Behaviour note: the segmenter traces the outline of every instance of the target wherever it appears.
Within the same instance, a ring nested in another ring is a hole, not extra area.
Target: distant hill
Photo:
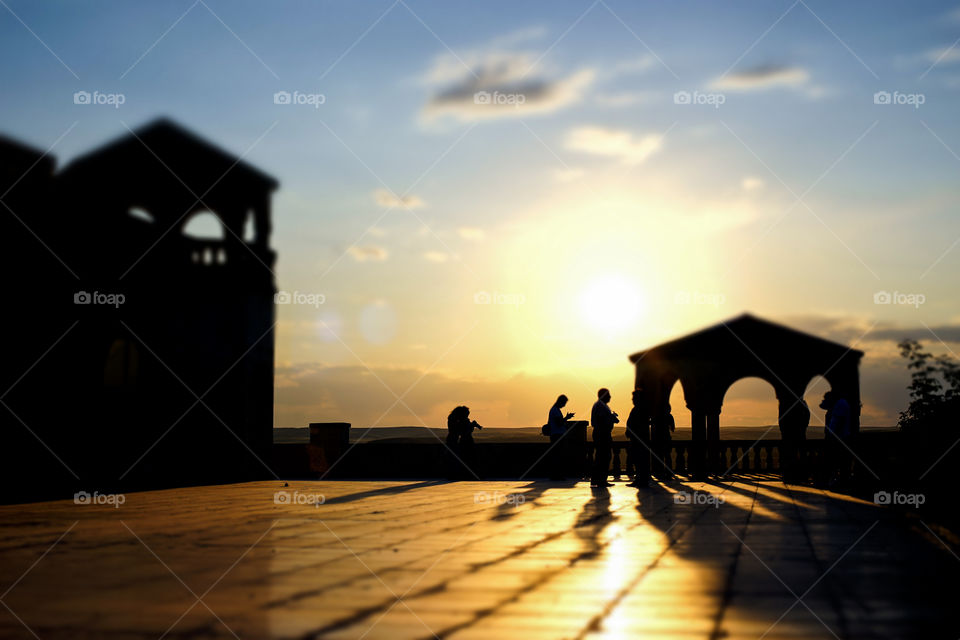
[[[393,427],[374,427],[366,429],[359,427],[351,427],[350,442],[394,441],[399,442],[433,441],[442,440],[446,437],[446,429],[411,426],[397,426]],[[548,439],[540,434],[540,427],[515,427],[509,428],[485,427],[482,431],[474,431],[475,441],[480,442],[544,442]],[[738,440],[779,439],[781,434],[777,426],[721,426],[720,439]],[[309,442],[309,428],[302,428],[274,428],[274,443]],[[679,427],[672,435],[675,440],[691,440],[691,429],[687,427]],[[807,429],[807,438],[812,439],[823,439],[823,427],[812,426]],[[861,433],[896,431],[896,427],[884,427],[862,426]],[[614,439],[626,440],[623,427],[619,427],[614,430]]]

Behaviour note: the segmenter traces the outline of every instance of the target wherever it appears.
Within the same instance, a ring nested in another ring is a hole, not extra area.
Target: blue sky
[[[280,179],[273,218],[279,288],[324,294],[324,305],[279,308],[277,425],[290,426],[318,419],[347,419],[359,424],[438,424],[449,405],[467,400],[494,424],[534,424],[542,403],[562,388],[584,397],[603,384],[628,395],[631,374],[626,355],[661,340],[749,310],[864,348],[865,422],[891,423],[905,400],[903,370],[887,331],[919,336],[941,351],[957,348],[955,329],[960,323],[955,284],[960,133],[955,119],[960,78],[960,4],[852,2],[555,2],[545,3],[391,2],[17,2],[0,7],[3,94],[0,130],[54,154],[62,162],[159,115],[172,117]],[[731,421],[769,423],[771,389],[757,388],[724,408]],[[522,106],[486,107],[473,99],[474,89],[523,96]],[[75,91],[123,94],[123,106],[73,104]],[[277,90],[325,96],[321,107],[274,104]],[[924,295],[923,305],[873,303],[879,290]],[[484,308],[473,302],[479,291],[505,292],[523,303]],[[589,307],[610,291],[619,299],[600,321]],[[876,104],[878,90],[922,105]],[[677,104],[678,91],[716,104]],[[393,397],[413,385],[408,403]],[[685,292],[701,303],[677,304]]]

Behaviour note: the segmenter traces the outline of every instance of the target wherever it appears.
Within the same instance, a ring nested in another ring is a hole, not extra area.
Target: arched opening
[[[223,225],[219,218],[211,212],[207,211],[197,213],[190,217],[182,229],[183,235],[192,239],[222,241],[225,237]]]
[[[779,404],[774,387],[767,381],[757,377],[746,377],[738,380],[728,387],[724,395],[721,418],[721,423],[726,429],[721,429],[721,435],[735,439],[756,437],[755,429],[775,427],[778,425],[779,411]],[[779,437],[779,431],[771,432],[774,437]],[[754,432],[742,433],[746,429],[750,429]],[[741,430],[740,434],[734,433]]]
[[[825,393],[833,388],[826,378],[820,375],[816,375],[809,382],[804,393],[804,399],[810,411],[810,427],[820,431],[825,425],[825,411],[819,407]]]
[[[669,396],[669,403],[677,428],[689,429],[691,425],[691,415],[689,409],[687,411],[685,393],[682,382],[679,378],[671,389]]]
[[[250,245],[256,241],[256,231],[254,217],[254,212],[251,208],[246,215],[242,231],[242,240]]]
[[[127,212],[129,217],[147,223],[153,223],[155,220],[152,214],[151,214],[141,207],[131,207]]]

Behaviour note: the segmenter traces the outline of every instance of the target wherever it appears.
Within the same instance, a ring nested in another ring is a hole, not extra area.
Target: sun
[[[582,317],[586,325],[594,329],[606,332],[615,332],[625,329],[636,321],[644,310],[641,290],[638,285],[620,274],[608,274],[594,279],[584,288],[580,297],[580,308]]]

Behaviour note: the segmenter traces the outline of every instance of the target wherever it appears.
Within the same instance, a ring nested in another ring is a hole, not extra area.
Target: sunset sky
[[[323,303],[279,305],[277,326],[276,427],[339,419],[358,425],[441,425],[454,404],[468,404],[482,425],[539,426],[557,393],[570,395],[570,408],[585,417],[600,385],[612,388],[614,409],[626,413],[633,380],[628,354],[747,311],[866,351],[861,371],[865,425],[891,425],[906,404],[906,373],[895,340],[912,335],[938,353],[960,349],[960,302],[957,297],[960,183],[960,6],[954,3],[818,2],[445,2],[397,1],[253,3],[218,0],[90,3],[7,0],[0,8],[0,48],[8,62],[1,69],[0,131],[53,154],[58,164],[163,114],[268,172],[282,183],[273,200],[278,289],[322,296]],[[746,380],[729,391],[721,424],[762,425],[777,421],[771,386]],[[123,95],[123,105],[73,103],[76,91]],[[284,91],[313,104],[276,104],[273,96]],[[677,423],[690,424],[677,394]]]

